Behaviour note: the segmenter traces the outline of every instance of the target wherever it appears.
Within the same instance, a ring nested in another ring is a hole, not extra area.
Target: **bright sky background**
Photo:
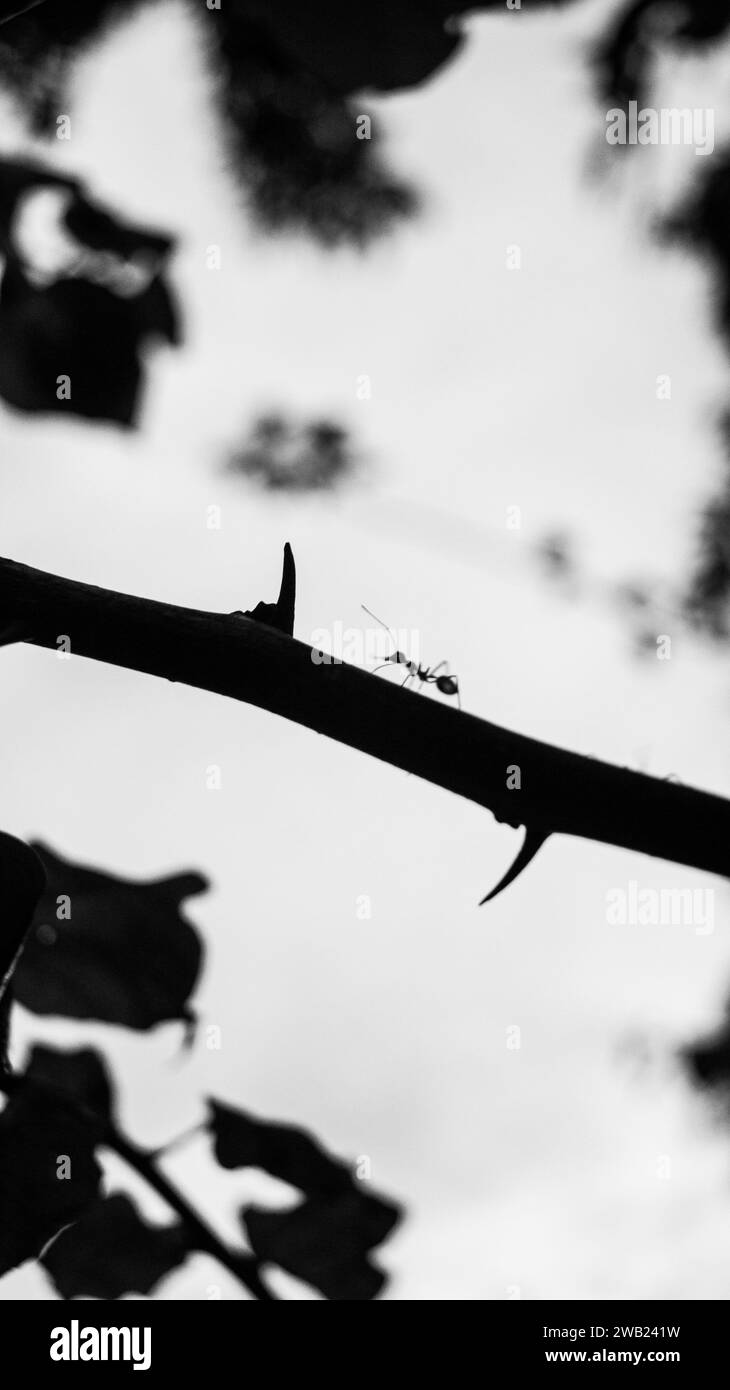
[[[591,92],[587,47],[611,8],[603,2],[558,14],[475,17],[465,54],[421,91],[362,105],[387,127],[392,162],[425,190],[426,213],[366,257],[253,234],[224,173],[224,148],[208,103],[202,34],[171,2],[144,12],[85,66],[72,113],[72,140],[51,151],[121,212],[181,233],[172,276],[185,304],[187,347],[154,357],[142,430],[131,438],[110,429],[0,414],[2,554],[81,580],[191,606],[230,611],[276,595],[283,540],[292,541],[298,565],[297,635],[360,624],[363,601],[399,628],[417,629],[424,660],[450,659],[468,710],[539,738],[727,792],[730,688],[726,663],[667,618],[672,661],[635,660],[625,619],[611,608],[560,594],[530,561],[531,546],[552,526],[570,529],[585,568],[598,579],[681,578],[692,550],[692,518],[721,470],[714,423],[727,394],[728,365],[709,327],[709,284],[701,265],[653,248],[646,230],[658,206],[700,163],[690,151],[646,149],[614,171],[600,170],[604,117]],[[180,1055],[178,1029],[114,1039],[126,1119],[137,1140],[158,1142],[196,1122],[195,1089],[313,1129],[337,1154],[371,1157],[373,1185],[407,1203],[408,1219],[383,1252],[392,1299],[727,1297],[730,1146],[682,1081],[671,1050],[716,1022],[730,978],[727,886],[706,876],[586,842],[555,841],[494,906],[475,907],[515,853],[518,836],[475,807],[263,712],[121,670],[21,647],[1,653],[6,731],[1,824],[11,833],[42,838],[67,856],[136,878],[196,866],[215,886],[189,909],[210,947],[199,1010],[223,1030],[223,1049]],[[349,423],[367,464],[361,483],[336,498],[266,498],[222,470],[256,411],[276,405]],[[706,937],[686,927],[608,927],[605,893],[634,879],[643,887],[715,888],[715,932]],[[263,1185],[209,1167],[202,1139],[170,1159],[170,1170],[230,1236],[235,1208]],[[669,104],[727,102],[730,63],[717,57],[662,69]],[[242,1297],[212,1261],[200,1256],[161,1287],[162,1298]],[[107,1030],[19,1018],[16,1038],[107,1039]],[[0,1282],[0,1297],[52,1297],[43,1276],[30,1265]],[[656,375],[672,374],[672,401],[656,400]],[[522,270],[506,270],[507,245],[522,247]],[[206,791],[205,769],[221,766],[222,790]],[[505,529],[509,505],[522,507],[522,531]],[[205,268],[210,243],[222,246],[222,270]],[[205,529],[210,504],[222,507],[222,530]],[[356,400],[356,380],[371,375],[372,400]],[[371,920],[355,916],[360,894],[372,898]],[[521,1050],[506,1049],[509,1026],[522,1028]],[[22,147],[8,115],[3,146]],[[290,1297],[311,1295],[282,1278]]]

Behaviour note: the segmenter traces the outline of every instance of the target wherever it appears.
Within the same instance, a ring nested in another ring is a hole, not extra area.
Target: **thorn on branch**
[[[516,880],[534,858],[542,846],[549,837],[550,831],[532,830],[526,825],[524,841],[513,862],[505,874],[498,883],[480,902],[480,906],[492,900],[503,890]]]
[[[277,629],[293,637],[295,608],[296,584],[296,572],[293,554],[290,544],[286,542],[284,547],[282,577],[279,594],[275,603],[259,602],[253,610],[237,611],[235,615],[243,616]]]

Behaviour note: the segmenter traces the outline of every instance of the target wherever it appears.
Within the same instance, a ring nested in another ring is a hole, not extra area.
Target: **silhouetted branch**
[[[56,649],[60,635],[69,637],[72,652],[251,703],[416,775],[491,810],[497,820],[535,832],[569,834],[652,855],[725,876],[730,876],[730,801],[711,794],[621,768],[526,737],[400,688],[366,671],[334,660],[318,661],[312,647],[249,617],[198,611],[100,589],[0,559],[0,626],[39,646]],[[508,790],[509,768],[520,770],[520,789]]]

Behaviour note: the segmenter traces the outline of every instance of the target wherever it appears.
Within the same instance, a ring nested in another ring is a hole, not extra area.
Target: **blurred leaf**
[[[100,1137],[97,1128],[74,1111],[63,1098],[28,1089],[12,1095],[0,1117],[0,1275],[26,1260],[38,1256],[45,1244],[65,1225],[77,1219],[97,1194],[102,1173],[94,1156],[94,1147]]]
[[[68,78],[78,57],[112,20],[137,8],[136,0],[73,0],[73,4],[51,0],[46,0],[0,28],[0,72],[4,83],[29,117],[36,131],[46,133],[55,128],[55,116],[60,112],[69,110]],[[19,0],[15,11],[21,11],[26,0]]]
[[[17,1000],[35,1013],[104,1021],[143,1030],[168,1020],[190,1021],[189,998],[195,987],[201,967],[202,949],[198,932],[180,913],[180,902],[189,895],[205,891],[208,882],[193,872],[156,881],[136,883],[68,862],[43,845],[35,845],[48,877],[47,889],[40,901],[16,971],[15,986]]]
[[[23,1073],[27,1078],[71,1099],[89,1110],[102,1121],[110,1121],[113,1113],[114,1099],[112,1083],[106,1066],[100,1054],[92,1048],[84,1048],[72,1051],[63,1051],[44,1045],[35,1045]]]
[[[354,475],[356,460],[347,431],[333,422],[324,419],[306,423],[295,423],[278,414],[267,414],[256,419],[248,438],[231,459],[229,467],[234,472],[251,479],[266,489],[274,491],[321,491],[330,489]]]
[[[128,1293],[150,1294],[160,1280],[183,1262],[191,1249],[181,1222],[165,1227],[151,1226],[140,1216],[134,1203],[125,1195],[115,1194],[97,1200],[71,1229],[62,1233],[44,1254],[41,1261],[63,1299],[83,1297],[114,1300]]]
[[[25,411],[70,414],[132,426],[136,421],[143,380],[142,348],[149,338],[157,338],[174,345],[181,339],[177,311],[163,274],[174,244],[171,236],[127,223],[87,199],[79,184],[37,164],[0,159],[0,237],[7,260],[0,288],[0,394],[8,404]],[[28,236],[28,223],[36,236]]]
[[[608,100],[621,104],[635,99],[641,107],[646,99],[654,65],[662,43],[680,49],[696,46],[702,48],[710,40],[722,37],[730,26],[730,0],[682,0],[678,3],[668,5],[667,0],[632,0],[612,12],[607,28],[598,46],[595,60],[599,79],[600,94]]]
[[[211,1099],[209,1127],[214,1137],[214,1150],[217,1161],[225,1168],[256,1167],[308,1194],[335,1194],[350,1191],[353,1181],[349,1167],[326,1152],[312,1135],[295,1126],[257,1119],[249,1114]]]
[[[222,76],[220,100],[228,128],[232,167],[242,185],[250,214],[266,233],[277,230],[304,232],[328,248],[347,243],[363,248],[418,210],[420,199],[411,183],[391,172],[381,157],[381,125],[371,125],[369,138],[357,138],[358,116],[356,105],[332,93],[323,83],[298,70],[287,71],[257,48],[257,36],[250,32],[236,36],[242,48],[232,51],[221,31],[221,55],[215,70]]]
[[[44,890],[45,876],[41,862],[33,850],[19,840],[0,831],[0,1071],[7,1070],[7,1050],[11,999],[10,980],[23,940],[30,926],[34,910]]]
[[[243,186],[253,216],[263,227],[301,230],[329,246],[346,243],[364,246],[418,209],[419,200],[410,183],[390,172],[381,155],[383,119],[368,114],[368,101],[355,93],[409,89],[427,80],[460,51],[463,40],[461,16],[475,10],[493,10],[504,15],[504,0],[374,0],[365,7],[327,0],[225,0],[220,9],[206,14],[201,0],[187,0],[211,51],[211,71],[229,131],[233,167]],[[69,87],[79,57],[110,30],[112,24],[137,10],[134,0],[74,0],[74,6],[48,2],[0,29],[0,75],[28,116],[34,129],[47,135],[55,134],[58,113],[71,110]],[[371,119],[371,129],[361,139],[356,128],[361,114]],[[556,6],[568,0],[532,0],[532,5]]]
[[[725,1020],[711,1037],[686,1046],[682,1049],[681,1056],[695,1083],[699,1086],[707,1088],[714,1088],[719,1092],[724,1092],[730,1100],[730,1009]]]
[[[709,502],[705,509],[700,530],[698,558],[686,589],[685,604],[688,615],[692,621],[716,638],[723,639],[730,635],[730,488],[727,496],[721,495]]]
[[[281,62],[306,72],[332,91],[345,94],[367,87],[386,91],[414,85],[433,74],[460,47],[461,35],[452,17],[465,10],[481,7],[461,0],[369,0],[367,7],[345,6],[338,0],[312,0],[304,7],[295,0],[229,0],[220,13],[227,18],[229,33],[241,35],[245,28],[260,35],[260,45],[276,52]]]
[[[0,158],[0,244],[4,255],[14,254],[14,225],[21,201],[32,191],[53,189],[68,195],[77,192],[80,187],[79,181],[56,171],[36,160],[24,160]]]
[[[368,1260],[368,1252],[388,1236],[398,1220],[398,1208],[375,1197],[354,1190],[335,1196],[310,1198],[291,1210],[267,1211],[257,1207],[244,1208],[241,1213],[253,1251],[261,1261],[274,1262],[293,1275],[316,1288],[329,1300],[365,1300],[375,1298],[385,1283],[385,1275]]]
[[[38,854],[30,846],[10,835],[0,832],[0,991],[1,995],[32,919],[35,908],[44,891],[46,880],[44,869]]]
[[[682,199],[672,212],[661,220],[658,229],[661,241],[671,244],[679,244],[709,260],[714,271],[717,289],[713,297],[715,318],[726,347],[730,347],[730,153],[724,152],[707,161],[701,160],[703,167],[693,181],[689,194]]]
[[[347,1165],[328,1154],[310,1134],[297,1127],[255,1119],[252,1115],[211,1100],[209,1126],[214,1137],[214,1153],[224,1168],[256,1167],[304,1192],[306,1201],[284,1211],[268,1211],[253,1206],[241,1211],[253,1250],[262,1261],[271,1261],[316,1288],[331,1300],[373,1299],[382,1288],[386,1277],[368,1260],[368,1252],[388,1236],[400,1217],[398,1206],[366,1191]]]
[[[29,413],[50,412],[113,422],[130,428],[136,424],[143,380],[140,351],[147,333],[154,332],[174,343],[171,300],[163,283],[157,280],[137,299],[122,300],[104,287],[80,279],[59,281],[45,289],[33,288],[18,267],[7,268],[0,292],[0,395],[8,405]],[[70,396],[59,395],[59,365],[69,382]]]

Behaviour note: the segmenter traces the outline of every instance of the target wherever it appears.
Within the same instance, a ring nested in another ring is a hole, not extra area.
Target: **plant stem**
[[[538,832],[571,834],[730,877],[730,802],[712,794],[608,764],[518,734],[393,685],[386,680],[346,663],[319,661],[311,646],[246,616],[202,612],[100,589],[0,559],[0,625],[24,623],[34,645],[56,649],[59,635],[67,635],[74,653],[251,703],[382,760],[490,809],[498,820]],[[520,788],[508,789],[508,768],[520,770]]]
[[[197,1250],[213,1255],[258,1301],[276,1301],[276,1296],[262,1281],[258,1264],[254,1257],[230,1250],[194,1210],[185,1197],[158,1168],[153,1158],[126,1139],[114,1126],[108,1126],[103,1142],[115,1152],[149,1184],[180,1217],[193,1238]]]

